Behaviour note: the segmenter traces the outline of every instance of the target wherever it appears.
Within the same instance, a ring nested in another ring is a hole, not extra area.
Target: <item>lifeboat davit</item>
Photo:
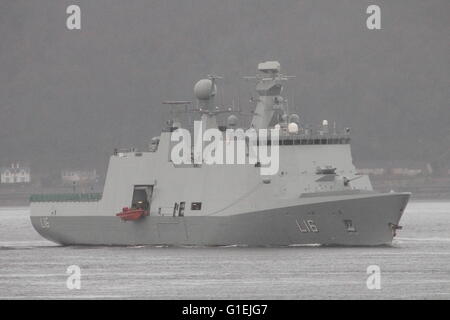
[[[128,220],[134,221],[139,219],[143,217],[148,215],[148,213],[146,210],[142,209],[137,209],[125,207],[122,210],[122,212],[116,214],[116,216],[120,217],[121,219],[125,221],[130,221]]]

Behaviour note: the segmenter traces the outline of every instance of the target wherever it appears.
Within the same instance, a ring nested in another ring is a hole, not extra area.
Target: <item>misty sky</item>
[[[225,78],[218,84],[224,89],[221,99],[226,105],[239,100],[243,109],[248,110],[253,85],[242,80],[242,76],[255,74],[258,62],[278,59],[285,74],[298,76],[288,83],[287,98],[294,103],[302,119],[310,123],[319,123],[323,118],[353,129],[353,151],[356,162],[376,160],[433,161],[450,148],[450,0],[399,0],[395,1],[327,0],[178,0],[98,0],[92,1],[0,0],[0,165],[7,165],[12,161],[28,161],[35,170],[57,170],[67,167],[106,169],[107,160],[114,147],[134,146],[144,148],[152,136],[159,134],[168,113],[161,100],[193,100],[192,88],[196,81],[210,73],[219,74]],[[66,29],[66,7],[77,3],[81,8],[81,30]],[[368,4],[378,4],[381,8],[381,30],[367,30],[366,25]]]

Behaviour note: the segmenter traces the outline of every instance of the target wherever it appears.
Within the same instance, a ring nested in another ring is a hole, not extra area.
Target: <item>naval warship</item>
[[[258,74],[250,79],[256,83],[256,97],[251,99],[253,107],[248,127],[257,131],[273,130],[265,145],[276,146],[278,155],[276,172],[263,173],[262,169],[268,164],[257,161],[235,164],[206,163],[205,159],[197,159],[193,151],[188,157],[196,161],[180,164],[173,161],[174,135],[181,127],[179,112],[174,112],[159,136],[152,138],[148,150],[116,149],[111,155],[102,194],[32,194],[30,201],[32,224],[37,232],[45,238],[61,245],[134,245],[221,246],[234,245],[257,246],[320,245],[364,246],[389,245],[400,228],[399,223],[411,193],[380,193],[373,190],[369,177],[358,173],[352,161],[349,127],[339,131],[325,120],[316,127],[306,125],[297,114],[291,114],[283,90],[289,77],[280,73],[280,65],[276,60],[258,64]],[[239,112],[233,109],[221,109],[216,103],[218,76],[209,76],[196,83],[194,90],[196,101],[168,101],[170,110],[185,109],[200,118],[201,129],[218,129],[227,141],[226,132],[237,127]],[[228,116],[223,125],[218,125],[219,114],[229,112]],[[249,160],[249,139],[240,137],[246,146],[245,158]],[[256,142],[257,146],[265,144],[262,140]]]

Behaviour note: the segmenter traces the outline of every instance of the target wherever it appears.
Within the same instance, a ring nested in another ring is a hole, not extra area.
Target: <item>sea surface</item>
[[[0,207],[0,299],[195,299],[433,299],[450,299],[450,202],[423,201],[410,203],[401,222],[404,228],[400,232],[391,247],[317,247],[313,246],[274,248],[224,247],[68,247],[58,246],[40,237],[31,226],[28,207]],[[380,289],[367,289],[367,268],[373,265],[380,267]],[[80,289],[69,289],[67,268],[72,265],[79,265],[81,272]]]

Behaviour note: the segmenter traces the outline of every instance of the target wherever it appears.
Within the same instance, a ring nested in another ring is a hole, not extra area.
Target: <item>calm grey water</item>
[[[103,298],[175,299],[267,299],[391,299],[450,299],[450,202],[410,202],[402,222],[403,227],[392,247],[360,248],[295,247],[281,248],[256,248],[234,247],[204,248],[132,247],[60,247],[42,239],[33,229],[28,218],[29,208],[0,208],[0,299]],[[369,265],[378,265],[381,270],[381,290],[368,290],[366,284],[366,270]],[[66,270],[69,265],[78,265],[81,269],[81,290],[68,290],[66,284],[67,277]]]

